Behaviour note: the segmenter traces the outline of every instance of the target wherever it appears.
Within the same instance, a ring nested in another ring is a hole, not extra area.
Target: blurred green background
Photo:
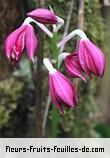
[[[106,0],[84,0],[83,29],[87,34],[89,38],[101,48],[105,52],[106,60],[106,71],[104,75],[103,79],[93,77],[92,81],[88,80],[88,83],[86,84],[81,81],[78,87],[79,101],[79,105],[77,109],[65,109],[64,117],[60,115],[50,102],[50,98],[48,96],[48,75],[39,64],[43,62],[36,57],[34,65],[30,62],[25,52],[24,53],[17,67],[13,69],[13,66],[7,62],[5,55],[4,45],[4,41],[7,35],[21,25],[26,16],[26,13],[34,9],[42,6],[49,7],[50,4],[57,15],[61,17],[65,20],[65,24],[59,32],[58,38],[61,39],[64,32],[66,23],[68,23],[68,15],[71,7],[72,11],[70,18],[68,29],[68,33],[77,28],[78,25],[80,1],[78,0],[15,0],[0,0],[0,69],[0,137],[69,137],[110,137],[110,87],[109,89],[110,81],[110,69],[108,64],[110,59],[110,2]],[[50,42],[49,38],[43,35],[43,34],[37,27],[33,25],[35,27],[38,38],[41,43],[40,45],[41,49],[40,48],[36,51],[36,55],[42,60],[42,56],[51,57],[51,53]],[[66,51],[74,51],[75,47],[75,39],[68,43],[65,48]]]

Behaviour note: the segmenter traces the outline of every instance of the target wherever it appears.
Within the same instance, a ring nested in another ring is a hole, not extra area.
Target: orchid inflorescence
[[[45,68],[48,70],[49,74],[49,87],[51,98],[52,101],[61,113],[63,113],[63,109],[62,105],[72,108],[76,107],[78,104],[78,98],[77,89],[75,85],[64,75],[59,70],[63,61],[65,68],[65,69],[68,75],[73,78],[79,78],[85,82],[87,82],[86,77],[85,79],[85,74],[91,78],[92,78],[92,74],[93,74],[102,78],[104,73],[105,67],[105,57],[101,49],[91,42],[83,31],[79,29],[75,29],[77,30],[74,30],[60,41],[61,42],[55,43],[53,44],[55,44],[58,51],[54,53],[56,53],[55,64],[53,67],[52,60],[48,58],[44,58],[43,61]],[[42,31],[46,33],[51,40],[53,40],[54,36],[55,35],[56,35],[58,31],[64,23],[63,19],[59,17],[54,13],[52,9],[50,10],[42,8],[38,8],[31,12],[26,14],[29,16],[25,19],[22,25],[8,36],[5,42],[6,57],[7,57],[9,61],[13,61],[16,63],[18,62],[23,53],[24,48],[26,47],[27,53],[30,60],[34,63],[34,58],[36,47],[37,49],[38,42],[37,38],[35,34],[34,29],[31,23],[35,23]],[[78,46],[76,50],[71,53],[65,52],[61,52],[59,51],[62,46],[72,38],[76,35],[80,36],[80,40],[78,40]],[[51,24],[53,27],[53,32],[50,31],[46,26],[46,24]]]

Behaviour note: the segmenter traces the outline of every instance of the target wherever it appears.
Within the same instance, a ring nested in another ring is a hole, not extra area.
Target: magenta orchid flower
[[[45,58],[44,60],[44,64],[48,70],[49,72],[49,85],[50,93],[52,101],[62,114],[63,112],[63,110],[62,105],[66,106],[70,108],[76,107],[74,106],[78,104],[78,101],[76,89],[72,84],[69,79],[68,79],[61,73],[54,68],[53,67],[50,62],[49,59]]]
[[[34,62],[34,56],[35,50],[37,46],[37,41],[34,31],[33,27],[29,24],[22,24],[22,25],[8,36],[5,42],[5,45],[6,55],[9,61],[12,60],[15,62],[19,62],[18,61],[22,55],[23,51],[26,45],[26,47],[28,56],[31,61]]]
[[[81,39],[79,43],[79,47],[78,54],[79,61],[82,68],[90,77],[92,73],[96,75],[101,77],[102,78],[104,73],[105,67],[105,57],[102,51],[94,44],[87,38],[83,39]]]
[[[65,67],[66,71],[71,77],[75,78],[79,78],[85,81],[86,83],[86,80],[83,76],[83,71],[81,67],[79,62],[77,53],[76,52],[69,55],[66,56],[64,60]]]
[[[28,16],[43,24],[56,24],[58,22],[57,17],[54,13],[47,9],[43,8],[39,8],[37,9],[36,9],[28,13],[27,12],[27,16]]]
[[[73,108],[77,103],[77,96],[75,88],[69,80],[69,79],[66,78],[63,74],[56,70],[54,73],[49,73],[49,85],[51,97],[53,102],[61,112],[62,110],[62,105],[66,105],[65,106]]]

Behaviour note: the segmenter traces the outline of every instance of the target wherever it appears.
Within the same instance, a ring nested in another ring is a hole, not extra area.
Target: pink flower
[[[54,13],[53,14],[50,10],[43,8],[37,8],[39,9],[35,9],[35,10],[28,13],[27,12],[27,16],[31,17],[32,18],[41,23],[46,24],[56,24],[58,20],[57,19],[57,18]]]
[[[75,88],[69,80],[69,79],[66,78],[63,74],[56,70],[55,72],[51,73],[49,73],[49,86],[51,97],[51,98],[53,102],[60,111],[61,112],[63,113],[63,110],[62,105],[64,105],[68,107],[72,108],[76,105],[77,105],[78,102],[76,89]]]
[[[65,66],[65,68],[67,72],[71,77],[76,78],[80,78],[86,82],[86,80],[83,76],[82,73],[83,75],[83,71],[80,65],[76,51],[75,53],[73,53],[69,55],[66,56],[64,60]]]
[[[102,51],[96,46],[87,38],[85,39],[81,39],[79,44],[79,48],[78,55],[79,61],[82,68],[89,76],[91,76],[91,72],[92,73],[98,76],[102,77],[104,73],[105,67],[105,57]]]
[[[18,61],[20,58],[22,54],[25,47],[26,46],[28,56],[33,63],[34,61],[34,56],[35,50],[37,46],[37,41],[34,31],[33,27],[29,24],[24,24],[22,25],[8,36],[5,42],[5,45],[6,55],[9,61],[12,60],[14,60],[14,62],[18,62]]]
[[[78,104],[78,99],[76,89],[72,84],[69,79],[68,79],[61,73],[55,69],[48,58],[44,58],[43,61],[43,62],[45,66],[49,72],[49,86],[51,98],[56,107],[60,110],[59,111],[63,113],[63,110],[62,105],[64,105],[68,107],[72,107],[71,108]]]

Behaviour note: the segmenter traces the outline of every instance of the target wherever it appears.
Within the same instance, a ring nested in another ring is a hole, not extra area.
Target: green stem
[[[59,112],[56,108],[55,105],[52,105],[52,114],[51,123],[52,127],[51,128],[51,137],[55,138],[56,136],[57,138],[58,130],[59,118],[60,114],[59,116]],[[54,32],[53,37],[51,40],[51,48],[53,60],[54,58],[56,60],[56,64],[55,65],[56,69],[58,69],[58,58],[59,50],[57,46],[57,33],[55,33]]]
[[[54,33],[52,38],[51,41],[51,48],[53,60],[54,58],[56,61],[56,65],[55,66],[58,70],[58,56],[59,50],[57,46],[57,33]]]
[[[60,116],[58,111],[55,106],[56,105],[52,105],[52,116],[51,125],[52,123],[51,132],[51,136],[52,138],[56,138],[58,133],[58,129],[59,121]]]

